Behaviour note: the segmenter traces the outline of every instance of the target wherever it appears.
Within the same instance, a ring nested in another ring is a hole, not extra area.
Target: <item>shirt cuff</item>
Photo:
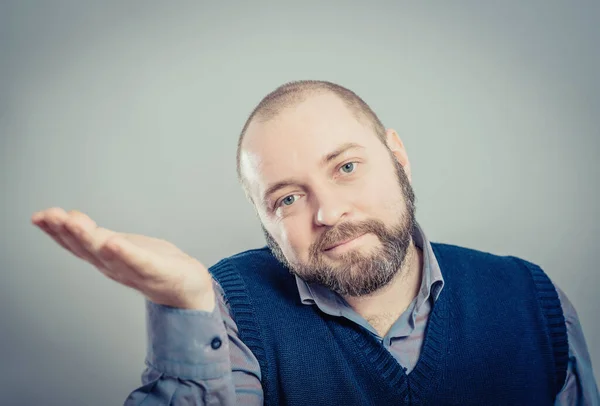
[[[231,371],[229,353],[229,343],[223,320],[217,304],[212,312],[189,309],[182,309],[154,303],[146,299],[147,331],[148,346],[146,360],[148,366],[166,375],[189,380],[204,380],[220,378]]]

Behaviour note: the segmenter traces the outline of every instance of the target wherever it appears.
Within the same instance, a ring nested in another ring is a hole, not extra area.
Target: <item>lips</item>
[[[336,247],[349,242],[362,236],[365,233],[351,237],[348,238],[330,245],[324,249],[324,251],[328,251]]]

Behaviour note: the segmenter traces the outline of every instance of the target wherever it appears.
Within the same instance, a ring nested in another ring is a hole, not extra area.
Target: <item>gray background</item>
[[[431,239],[521,257],[540,264],[571,299],[579,313],[596,370],[600,369],[599,276],[600,209],[598,153],[600,149],[600,1],[426,2],[221,2],[82,2],[4,1],[0,3],[0,271],[0,392],[3,405],[117,405],[139,384],[146,344],[143,298],[101,275],[91,266],[69,254],[29,223],[32,212],[53,206],[84,211],[105,228],[166,238],[208,265],[241,250],[264,245],[258,221],[235,179],[235,149],[237,136],[248,114],[262,96],[284,82],[299,79],[327,79],[351,88],[371,104],[386,126],[396,128],[405,142],[413,167],[418,219]]]

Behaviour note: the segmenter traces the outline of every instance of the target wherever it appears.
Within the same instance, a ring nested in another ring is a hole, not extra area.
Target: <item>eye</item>
[[[289,195],[280,200],[278,206],[284,205],[285,206],[289,206],[295,202],[296,200],[296,195]]]
[[[340,170],[344,172],[345,173],[351,173],[355,170],[357,163],[358,162],[348,162],[340,167]]]

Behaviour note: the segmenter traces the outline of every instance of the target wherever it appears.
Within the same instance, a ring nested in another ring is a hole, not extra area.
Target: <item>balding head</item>
[[[414,221],[414,198],[409,178],[409,163],[402,143],[394,129],[385,129],[371,109],[353,92],[331,82],[308,82],[287,83],[266,96],[253,111],[241,134],[238,150],[238,173],[247,196],[253,204],[261,222],[267,243],[275,257],[293,272],[309,282],[319,283],[342,295],[357,296],[369,294],[388,284],[397,273],[407,252]]]
[[[249,116],[239,136],[236,157],[236,162],[238,178],[247,194],[247,186],[240,162],[241,153],[246,132],[253,121],[264,122],[274,119],[285,110],[292,108],[314,96],[329,93],[334,95],[342,101],[359,121],[371,126],[375,133],[385,145],[385,128],[373,110],[356,94],[350,90],[341,86],[327,81],[304,80],[290,82],[280,86],[262,99]]]

